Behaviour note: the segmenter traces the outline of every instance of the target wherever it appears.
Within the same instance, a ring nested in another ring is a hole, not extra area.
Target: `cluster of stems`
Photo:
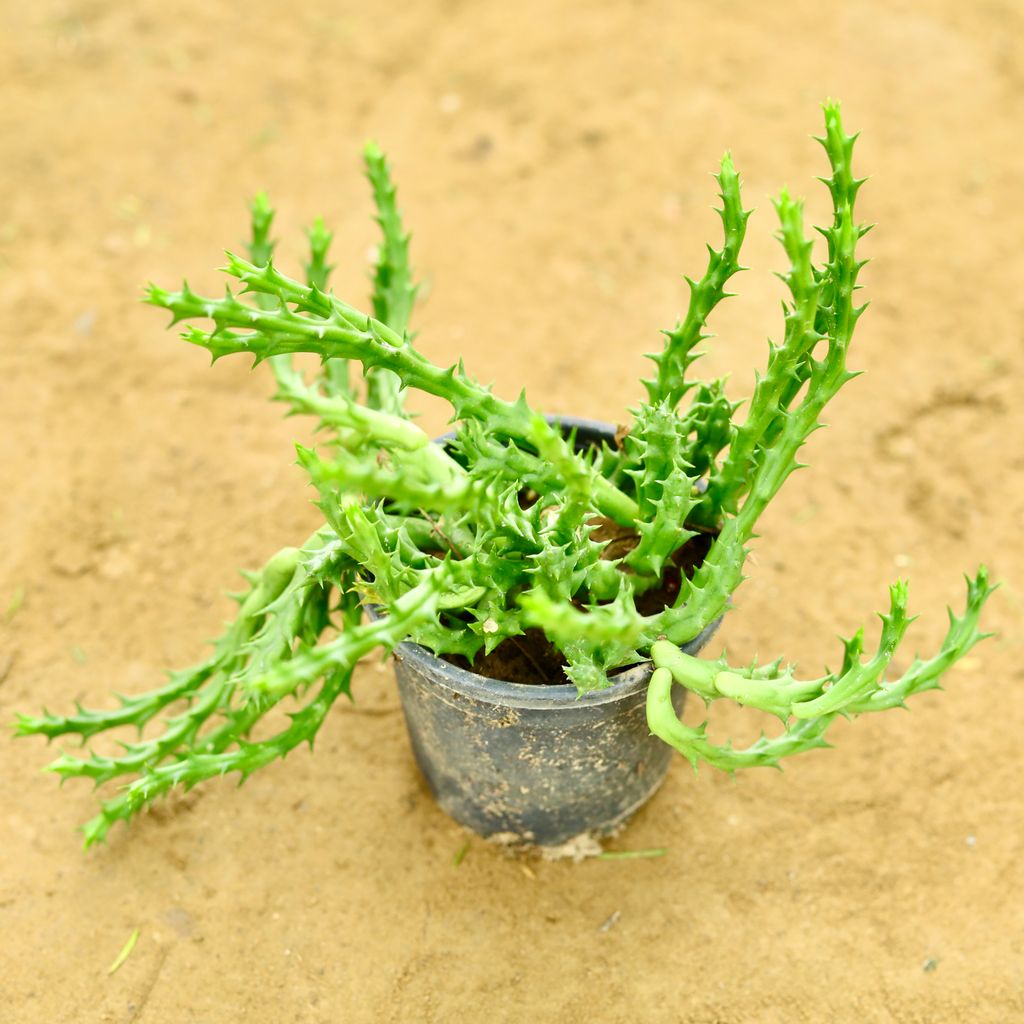
[[[727,612],[760,517],[798,463],[798,450],[819,425],[823,408],[854,374],[847,366],[848,348],[864,306],[858,305],[859,241],[868,229],[854,218],[860,180],[851,169],[855,137],[844,133],[837,104],[827,103],[822,143],[830,165],[831,223],[819,228],[827,251],[819,264],[804,229],[802,203],[783,191],[774,204],[786,260],[784,323],[742,416],[720,380],[702,381],[691,376],[711,316],[737,271],[750,213],[742,204],[740,178],[727,154],[717,175],[723,236],[700,278],[686,278],[690,298],[683,318],[666,334],[643,400],[617,441],[586,446],[520,397],[507,401],[474,379],[460,363],[439,367],[415,349],[409,326],[417,291],[389,167],[377,147],[367,146],[364,158],[381,232],[369,314],[343,302],[329,290],[331,235],[319,220],[311,226],[304,278],[289,277],[274,264],[273,211],[263,195],[252,203],[248,254],[228,254],[225,272],[235,282],[220,298],[150,285],[146,300],[188,325],[183,337],[218,358],[237,353],[268,363],[289,413],[314,416],[325,440],[314,449],[299,446],[299,460],[315,490],[325,524],[301,546],[282,549],[250,578],[237,615],[206,660],[149,694],[121,698],[114,710],[18,716],[17,733],[90,740],[121,725],[137,727],[140,736],[115,755],[64,752],[49,768],[59,775],[123,784],[85,827],[86,843],[94,843],[158,796],[233,771],[245,777],[314,737],[363,656],[412,640],[439,654],[475,659],[538,627],[565,657],[565,675],[582,693],[611,685],[615,670],[648,658],[656,665],[647,700],[650,729],[690,760],[726,769],[775,764],[785,755],[818,747],[832,718],[900,706],[911,694],[936,686],[940,675],[982,637],[977,621],[990,589],[983,568],[969,583],[966,610],[955,617],[937,653],[890,680],[885,673],[908,625],[905,584],[894,585],[877,652],[864,660],[862,631],[847,641],[840,671],[803,681],[777,663],[739,669],[689,656],[679,649]],[[714,743],[676,718],[671,686],[682,685],[707,701],[726,698],[779,716],[784,731],[742,750]],[[661,611],[642,613],[638,597],[662,586],[678,552],[699,533],[708,539],[707,554]],[[448,402],[455,430],[448,444],[436,444],[404,412],[403,395],[412,388]],[[289,725],[267,739],[251,739],[254,726],[280,702],[291,708]],[[318,355],[321,367],[312,377],[295,366],[296,353]],[[370,623],[360,615],[367,602],[384,611]]]

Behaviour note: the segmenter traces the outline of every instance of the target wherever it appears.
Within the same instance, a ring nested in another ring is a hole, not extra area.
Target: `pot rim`
[[[648,660],[625,668],[611,676],[612,686],[580,694],[573,683],[555,685],[511,682],[480,675],[460,667],[436,655],[426,648],[411,641],[404,641],[394,648],[393,657],[400,660],[407,659],[419,664],[432,681],[450,692],[486,703],[512,707],[557,710],[584,705],[597,706],[625,699],[642,690],[648,684],[654,665]],[[694,654],[705,646],[723,622],[721,616],[706,627],[698,636],[681,647],[684,652]]]

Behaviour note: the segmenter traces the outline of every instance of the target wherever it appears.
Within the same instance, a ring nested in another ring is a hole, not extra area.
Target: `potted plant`
[[[150,693],[120,699],[117,709],[18,718],[17,734],[91,738],[124,725],[143,728],[165,715],[163,731],[127,744],[117,756],[61,754],[48,768],[60,776],[127,782],[84,828],[87,846],[167,792],[235,771],[243,778],[314,737],[364,655],[393,652],[413,748],[443,808],[479,831],[539,843],[558,843],[583,830],[614,828],[654,791],[665,771],[670,749],[730,772],[824,745],[833,719],[900,706],[910,695],[936,686],[943,672],[983,637],[977,622],[991,590],[983,567],[969,580],[965,611],[954,616],[938,652],[890,680],[885,673],[908,625],[905,582],[893,585],[876,650],[865,656],[862,630],[846,640],[839,670],[811,679],[798,678],[780,663],[739,667],[698,657],[700,646],[730,607],[759,517],[795,468],[800,447],[819,425],[823,408],[853,375],[846,356],[859,317],[857,243],[868,229],[853,219],[860,180],[850,166],[855,137],[844,133],[837,103],[823,106],[833,220],[820,230],[827,252],[817,263],[804,229],[802,203],[783,192],[774,203],[786,256],[784,326],[741,416],[720,380],[699,381],[690,376],[711,315],[736,271],[750,212],[742,207],[739,178],[727,154],[718,172],[723,236],[700,279],[690,279],[687,313],[666,335],[628,429],[540,415],[524,396],[509,402],[475,381],[461,365],[435,366],[414,348],[408,327],[416,291],[387,163],[374,145],[364,153],[383,237],[373,279],[372,316],[327,291],[329,234],[319,221],[309,232],[310,254],[304,282],[285,275],[272,263],[271,210],[264,196],[254,201],[248,260],[229,253],[225,271],[237,284],[220,299],[150,285],[146,300],[191,324],[183,337],[219,358],[240,352],[269,363],[289,412],[315,416],[330,440],[317,451],[299,447],[299,460],[316,489],[325,524],[302,544],[278,551],[250,581],[235,617],[208,658]],[[707,703],[724,698],[778,716],[781,729],[744,749],[716,744],[679,717],[688,690]],[[454,431],[436,444],[402,410],[408,388],[443,398],[451,405]],[[291,709],[289,725],[267,738],[253,739],[252,729],[278,704]],[[293,364],[294,353],[317,353],[321,370],[311,381]]]

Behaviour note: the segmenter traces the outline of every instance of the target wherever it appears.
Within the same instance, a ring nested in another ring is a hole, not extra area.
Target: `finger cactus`
[[[297,452],[324,516],[323,526],[298,547],[285,547],[250,577],[236,615],[207,659],[150,693],[124,698],[111,710],[18,716],[17,734],[79,738],[86,750],[63,754],[48,767],[60,777],[124,784],[84,829],[87,846],[170,790],[233,772],[244,778],[314,737],[362,657],[412,640],[437,654],[474,660],[537,629],[563,654],[566,676],[581,692],[610,686],[616,670],[649,659],[655,666],[646,701],[650,730],[695,765],[702,761],[725,770],[778,764],[784,756],[826,745],[825,734],[834,718],[899,707],[913,694],[935,687],[943,672],[983,637],[978,620],[992,588],[983,567],[968,582],[968,600],[934,655],[890,679],[887,672],[908,625],[906,584],[893,585],[876,652],[864,659],[862,630],[846,641],[840,670],[803,681],[779,663],[742,667],[693,657],[679,650],[726,612],[740,583],[759,518],[796,468],[801,447],[820,424],[824,407],[853,376],[848,349],[865,304],[858,304],[859,242],[869,229],[854,216],[860,186],[851,164],[856,136],[845,134],[837,103],[823,105],[831,214],[820,257],[805,230],[802,202],[783,191],[774,204],[786,267],[783,328],[745,404],[727,398],[724,382],[693,377],[714,310],[729,294],[752,212],[742,205],[740,178],[728,154],[717,172],[723,236],[700,278],[690,278],[687,311],[665,337],[630,423],[614,444],[583,448],[525,398],[501,399],[462,365],[437,366],[416,349],[409,328],[417,291],[388,163],[375,145],[363,154],[382,235],[368,314],[329,291],[331,233],[317,220],[310,229],[304,278],[291,278],[274,262],[273,209],[262,194],[252,202],[249,253],[227,255],[228,289],[219,298],[150,284],[145,299],[187,325],[183,338],[218,359],[239,353],[269,364],[289,413],[313,416],[328,440]],[[704,728],[683,725],[671,701],[676,684],[709,702],[725,699],[779,717],[783,730],[744,749],[710,743]],[[408,389],[440,397],[450,405],[455,432],[445,444],[434,444],[403,409]],[[680,572],[673,599],[652,610],[640,598],[661,586],[680,549],[699,534],[707,548],[692,573]],[[163,732],[104,757],[87,747],[95,736],[122,726],[142,728],[163,717]],[[266,739],[251,738],[256,723],[281,702],[292,709],[290,725]],[[294,353],[318,355],[321,369],[311,376],[295,368]],[[361,619],[365,603],[381,610],[372,622]]]

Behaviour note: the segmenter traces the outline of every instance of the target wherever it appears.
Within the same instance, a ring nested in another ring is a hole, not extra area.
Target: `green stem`
[[[487,424],[489,430],[525,443],[543,455],[567,480],[582,472],[588,480],[597,506],[603,513],[623,525],[631,525],[639,513],[635,502],[601,475],[572,449],[559,430],[530,408],[522,397],[515,403],[503,401],[469,378],[460,364],[444,370],[426,360],[389,327],[334,298],[289,279],[270,265],[260,268],[228,252],[227,272],[241,280],[251,292],[276,295],[283,304],[277,311],[260,310],[242,303],[230,294],[222,300],[199,297],[186,286],[174,294],[151,284],[146,301],[171,311],[175,320],[213,318],[218,329],[207,333],[192,327],[183,337],[209,351],[215,360],[232,353],[248,353],[259,361],[284,353],[313,352],[324,358],[343,357],[360,361],[366,371],[379,367],[393,371],[404,386],[448,400],[459,419],[472,418]],[[286,304],[294,304],[301,313],[292,312]]]
[[[905,584],[892,586],[890,614],[882,616],[883,626],[876,655],[867,662],[861,662],[862,632],[846,642],[842,672],[807,681],[796,680],[790,671],[779,673],[777,663],[768,670],[728,668],[724,660],[709,663],[685,654],[667,640],[652,644],[652,659],[655,665],[646,705],[650,730],[683,754],[695,767],[700,760],[730,771],[743,767],[777,766],[781,757],[826,745],[823,736],[834,717],[902,706],[907,696],[935,687],[940,676],[985,636],[978,628],[982,608],[995,588],[989,586],[986,568],[980,567],[975,578],[969,579],[965,611],[959,617],[950,612],[950,626],[937,654],[927,661],[916,660],[903,676],[888,684],[882,678],[907,628]],[[735,750],[730,744],[714,745],[705,738],[706,722],[695,729],[679,723],[671,699],[671,688],[676,683],[700,695],[707,703],[722,697],[777,715],[786,727],[780,737],[762,737],[747,750]]]

